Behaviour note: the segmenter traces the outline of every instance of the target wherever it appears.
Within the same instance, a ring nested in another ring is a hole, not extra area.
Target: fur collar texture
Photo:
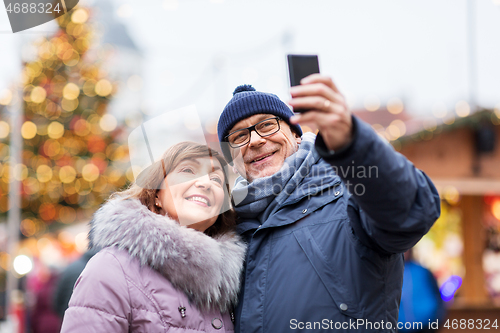
[[[132,199],[128,200],[114,199],[103,205],[95,214],[91,224],[91,230],[89,234],[90,246],[100,248],[114,246],[127,251],[131,256],[139,259],[142,265],[147,265],[157,271],[170,281],[174,287],[183,291],[201,310],[218,309],[223,312],[228,311],[237,301],[237,295],[240,285],[240,279],[246,247],[240,238],[234,233],[229,233],[213,238],[193,229],[182,226],[168,217],[153,213],[138,200]]]

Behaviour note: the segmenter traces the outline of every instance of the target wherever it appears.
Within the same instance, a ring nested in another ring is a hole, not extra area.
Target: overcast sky
[[[194,103],[204,118],[215,119],[237,85],[250,82],[259,90],[273,92],[285,100],[289,99],[286,60],[286,53],[315,53],[319,55],[321,72],[331,76],[355,107],[361,107],[368,97],[375,96],[383,103],[394,97],[402,98],[410,112],[416,115],[431,114],[433,106],[443,102],[451,111],[459,100],[469,100],[469,87],[468,2],[464,0],[428,0],[412,1],[390,0],[311,0],[307,1],[287,0],[157,0],[125,1],[111,0],[116,6],[117,18],[125,24],[132,37],[143,52],[144,105],[155,113]],[[500,0],[476,0],[475,5],[475,48],[477,76],[477,101],[483,107],[493,107],[500,104]],[[19,70],[19,51],[20,39],[29,40],[53,29],[54,23],[48,23],[21,34],[9,33],[10,28],[5,10],[1,8],[0,16],[0,92],[10,84]],[[92,3],[92,0],[83,0],[79,3]]]

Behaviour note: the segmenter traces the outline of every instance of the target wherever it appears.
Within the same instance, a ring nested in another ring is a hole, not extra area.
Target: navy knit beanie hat
[[[219,119],[217,128],[218,136],[222,151],[227,161],[232,162],[228,144],[223,144],[225,137],[236,123],[244,119],[257,114],[271,114],[279,117],[285,121],[295,133],[302,137],[302,131],[299,125],[291,124],[289,119],[293,114],[289,107],[274,94],[259,92],[254,89],[251,85],[240,85],[233,91],[233,97],[225,107]]]

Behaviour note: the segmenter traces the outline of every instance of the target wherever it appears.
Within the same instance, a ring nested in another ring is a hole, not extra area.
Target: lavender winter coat
[[[62,332],[233,332],[232,306],[236,303],[245,248],[241,240],[232,233],[213,238],[195,230],[181,226],[169,218],[151,212],[137,200],[114,200],[107,203],[97,211],[92,222],[90,237],[91,245],[105,248],[91,259],[77,281],[63,323]]]

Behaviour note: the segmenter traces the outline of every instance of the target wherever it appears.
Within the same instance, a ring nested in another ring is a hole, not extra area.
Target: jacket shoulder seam
[[[128,298],[129,304],[131,308],[132,306],[130,291],[130,289],[128,283],[130,280],[128,276],[123,268],[122,264],[115,254],[110,251],[105,251],[114,258],[118,263],[122,272],[125,281],[127,282]]]
[[[129,320],[125,317],[112,313],[111,313],[107,311],[96,307],[90,306],[84,305],[86,306],[78,305],[74,305],[70,307],[73,308],[86,308],[101,312],[102,312],[111,316],[121,318],[128,321]]]

